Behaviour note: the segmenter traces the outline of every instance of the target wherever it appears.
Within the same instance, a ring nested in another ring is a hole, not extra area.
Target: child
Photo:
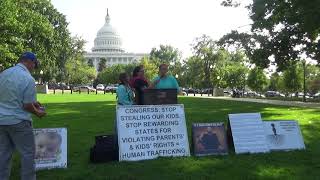
[[[120,105],[133,105],[134,103],[134,94],[129,84],[129,78],[127,74],[125,73],[121,73],[119,76],[120,85],[118,87],[116,92],[117,94],[117,104]]]

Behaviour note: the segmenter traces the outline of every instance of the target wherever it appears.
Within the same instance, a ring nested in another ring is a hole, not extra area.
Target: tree
[[[98,70],[99,72],[103,71],[106,67],[106,59],[104,58],[100,58],[100,60],[98,66]]]
[[[20,35],[24,33],[24,31],[23,27],[20,27],[19,24],[18,18],[17,16],[19,12],[19,8],[15,2],[7,0],[2,0],[4,1],[0,1],[0,17],[1,21],[0,26],[0,62],[2,65],[4,69],[5,69],[15,64],[19,56],[19,52],[20,53],[23,51],[24,47],[23,40]]]
[[[152,63],[148,57],[143,57],[140,62],[141,65],[143,65],[145,72],[145,76],[147,79],[151,81],[152,80],[157,76],[158,72],[158,67],[153,63]]]
[[[236,45],[240,45],[245,49],[248,56],[256,65],[262,68],[266,68],[272,64],[277,64],[277,71],[283,71],[290,65],[300,60],[299,56],[306,54],[309,58],[317,60],[320,65],[320,25],[318,21],[320,17],[320,1],[316,0],[311,0],[307,1],[297,0],[278,1],[274,0],[255,0],[248,8],[250,13],[250,17],[253,22],[252,26],[251,33],[241,33],[234,31],[224,36],[221,40],[222,43]],[[232,5],[236,1],[226,0],[223,5],[228,6]]]
[[[48,81],[56,77],[59,72],[64,72],[65,64],[71,55],[71,38],[67,26],[66,18],[54,8],[50,1],[36,0],[19,0],[15,1],[9,0],[2,0],[0,3],[1,8],[0,11],[0,63],[5,68],[12,66],[16,63],[19,56],[25,51],[32,51],[36,53],[41,62],[41,69],[44,72],[43,79]]]
[[[85,42],[82,38],[78,37],[73,37],[72,40],[72,47],[71,51],[72,55],[67,61],[66,65],[65,66],[65,70],[63,73],[67,82],[74,85],[81,84],[86,84],[91,83],[91,81],[95,79],[96,75],[96,69],[92,67],[89,66],[85,58],[84,57],[84,46]]]
[[[127,64],[129,65],[122,64],[118,64],[106,68],[98,74],[97,81],[97,83],[109,84],[113,84],[118,83],[119,74],[125,72],[129,75],[132,76],[133,69],[137,66],[138,66],[138,64]],[[143,65],[143,66],[145,70],[145,77],[149,80],[151,80],[157,76],[158,70],[157,66],[155,64],[151,63],[148,57],[144,57],[140,60],[140,64],[139,65]]]
[[[75,85],[88,84],[95,79],[96,74],[96,70],[94,68],[90,67],[86,64],[84,59],[75,59],[71,61],[68,61],[66,65],[67,77],[67,83]]]
[[[117,64],[106,68],[98,74],[97,81],[97,83],[108,84],[114,84],[119,83],[119,74],[124,72],[128,74],[129,75],[131,75],[133,70],[136,65],[134,64],[127,64],[129,65],[121,64]]]
[[[196,38],[193,44],[192,45],[194,60],[196,60],[201,66],[200,77],[201,83],[201,87],[212,87],[213,85],[211,81],[211,71],[214,71],[215,64],[217,64],[221,56],[219,52],[220,48],[217,46],[216,42],[211,39],[212,38],[206,35],[202,35],[201,37]]]
[[[221,3],[222,6],[229,7],[236,7],[240,6],[241,3],[239,1],[231,0],[223,0]]]
[[[316,79],[315,79],[310,82],[309,85],[308,90],[309,88],[310,93],[315,94],[319,92],[320,92],[320,78]]]
[[[182,70],[182,64],[181,62],[177,62],[173,65],[169,66],[169,73],[174,76],[177,76],[178,78],[179,80],[181,76],[183,71]]]
[[[262,92],[262,91],[267,83],[267,78],[262,69],[257,67],[254,67],[256,68],[251,69],[248,75],[247,84],[249,87],[251,89],[257,92]]]
[[[184,72],[182,75],[182,79],[184,79],[185,83],[186,86],[194,88],[201,88],[202,81],[201,80],[201,72],[202,67],[198,60],[195,56],[190,56],[186,61],[184,67],[183,65]]]
[[[114,84],[118,83],[118,78],[120,73],[123,72],[123,65],[117,64],[119,65],[114,65],[106,68],[99,73],[97,79],[98,82],[104,84]]]
[[[310,64],[306,64],[306,85],[307,91],[313,94],[318,93],[316,92],[320,91],[320,68],[314,65]]]
[[[247,64],[247,58],[243,52],[239,51],[229,52],[225,49],[219,47],[212,41],[211,43],[209,38],[205,40],[198,41],[198,45],[197,50],[201,52],[194,55],[188,58],[184,63],[181,69],[182,73],[181,79],[184,84],[190,87],[201,88],[215,87],[244,89],[246,82],[246,77],[248,69]],[[208,48],[204,42],[207,41],[209,45]],[[206,70],[209,75],[206,75]],[[209,80],[205,79],[209,77]]]
[[[232,89],[244,90],[246,83],[246,77],[248,69],[247,67],[242,64],[238,63],[233,63],[228,65],[224,68],[225,71],[224,75],[220,78],[222,78],[222,82],[225,82],[220,86],[224,88],[228,87]]]
[[[179,74],[179,85],[182,87],[191,87],[189,84],[189,83],[187,79],[188,79],[187,72],[188,68],[187,70],[188,66],[187,68],[186,64],[181,64],[181,74]]]
[[[93,60],[91,59],[89,59],[87,63],[89,65],[87,66],[94,67]]]
[[[217,54],[220,54],[218,61],[217,61],[213,71],[213,76],[212,74],[214,84],[218,85],[220,87],[224,88],[239,89],[243,89],[245,88],[246,80],[246,76],[248,71],[248,67],[246,66],[247,60],[244,54],[240,51],[236,51],[232,53],[229,52],[225,50],[220,49]]]
[[[284,87],[288,93],[297,93],[302,88],[303,76],[302,71],[299,71],[298,67],[296,64],[292,64],[284,71],[283,76],[283,81]]]
[[[173,65],[180,61],[181,57],[181,54],[179,50],[169,45],[160,45],[159,48],[152,48],[151,52],[150,53],[150,62],[156,65],[157,66],[164,63]]]
[[[273,72],[275,73],[271,74],[268,87],[268,90],[273,91],[280,91],[281,89],[281,77],[279,73],[277,72]]]

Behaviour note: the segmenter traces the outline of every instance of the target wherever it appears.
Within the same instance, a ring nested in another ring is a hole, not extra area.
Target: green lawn
[[[191,143],[191,124],[194,122],[213,122],[226,121],[228,113],[261,112],[264,120],[280,119],[293,119],[298,120],[302,129],[307,150],[303,151],[285,152],[279,152],[264,154],[252,154],[236,155],[232,153],[226,156],[220,156],[173,158],[161,158],[156,160],[152,160],[137,162],[115,162],[103,164],[93,164],[89,163],[89,149],[93,144],[95,135],[112,133],[115,116],[115,96],[111,95],[63,94],[65,95],[39,95],[38,99],[45,104],[48,114],[47,118],[39,119],[34,118],[34,128],[45,128],[64,127],[68,128],[68,169],[42,170],[37,173],[39,180],[86,180],[129,179],[133,180],[150,179],[158,179],[162,180],[171,179],[291,179],[320,179],[320,110],[292,107],[219,100],[188,97],[183,97],[179,98],[179,102],[185,105],[186,116],[190,145]],[[12,172],[13,180],[19,179],[19,166],[18,157],[15,156]]]
[[[303,98],[291,97],[265,97],[267,98],[260,97],[256,96],[258,97],[250,97],[248,98],[264,99],[276,100],[287,101],[298,101],[302,102],[303,100]],[[310,99],[312,98],[308,98],[307,97],[306,102],[319,103],[320,103],[320,98]]]

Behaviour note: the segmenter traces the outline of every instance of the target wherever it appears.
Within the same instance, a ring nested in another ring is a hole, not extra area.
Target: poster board
[[[158,157],[165,157],[190,156],[189,144],[185,119],[184,106],[182,105],[140,105],[138,106],[117,106],[117,126],[119,150],[119,161],[137,161],[141,160],[154,159]]]
[[[144,105],[159,105],[172,104],[176,104],[178,103],[177,94],[177,89],[144,89],[144,101],[143,99]]]
[[[36,147],[35,154],[35,160],[36,168],[37,170],[44,169],[63,168],[67,168],[67,129],[65,128],[50,128],[46,129],[34,129],[35,143],[35,149]]]
[[[264,121],[264,125],[266,134],[267,141],[269,148],[273,151],[288,150],[305,149],[305,145],[304,142],[298,122],[293,120],[278,120],[276,121]]]
[[[268,146],[264,129],[264,124],[261,118],[261,117],[260,113],[243,113],[241,114],[229,114],[229,122],[231,130],[233,142],[236,154],[247,153],[265,153],[270,151]]]
[[[222,122],[218,122],[220,123],[194,123],[192,126],[192,132],[193,142],[194,152],[195,156],[218,155],[223,155],[228,154],[228,150],[227,139],[224,123]]]

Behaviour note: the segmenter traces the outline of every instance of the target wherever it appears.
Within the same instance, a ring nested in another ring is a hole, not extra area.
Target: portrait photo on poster
[[[36,168],[37,170],[42,169],[65,168],[67,167],[67,130],[64,128],[53,128],[51,129],[34,129],[35,145],[36,150],[35,151],[35,158]]]
[[[217,155],[223,155],[228,154],[228,149],[226,132],[225,130],[224,123],[220,122],[222,123],[194,123],[192,126],[192,132],[194,149],[194,153],[196,156]]]

